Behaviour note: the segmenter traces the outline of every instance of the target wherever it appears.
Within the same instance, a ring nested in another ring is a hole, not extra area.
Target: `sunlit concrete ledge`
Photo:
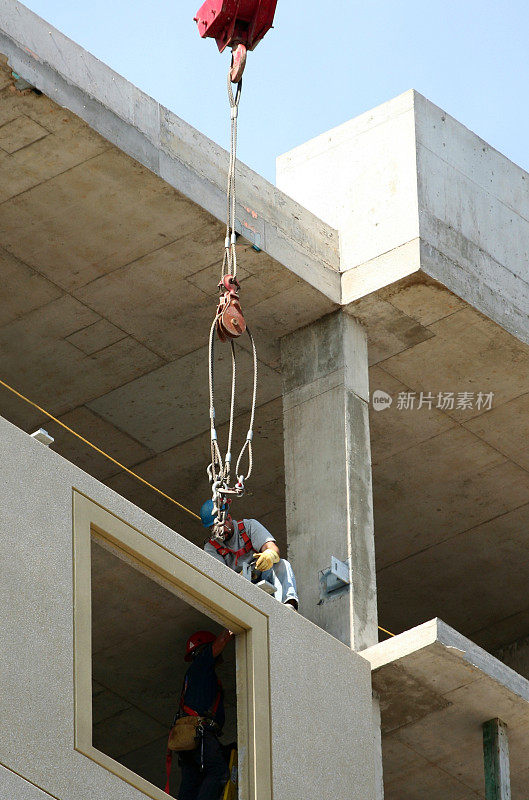
[[[373,669],[373,684],[381,703],[386,799],[419,794],[406,794],[406,786],[427,789],[430,800],[448,796],[456,798],[484,797],[482,726],[488,719],[501,718],[508,727],[513,797],[526,797],[529,772],[527,757],[529,750],[529,681],[438,619],[434,619],[361,652]]]
[[[341,303],[350,304],[373,292],[415,275],[417,279],[434,279],[521,340],[529,343],[529,284],[526,277],[529,254],[529,174],[418,92],[412,89],[278,157],[277,166],[277,185],[340,232]]]

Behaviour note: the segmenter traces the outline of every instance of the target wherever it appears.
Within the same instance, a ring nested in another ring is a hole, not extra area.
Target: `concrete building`
[[[186,638],[195,627],[231,625],[239,636],[224,665],[231,737],[239,739],[240,799],[457,800],[528,797],[529,461],[525,439],[529,428],[529,175],[413,90],[279,158],[277,189],[239,163],[237,216],[243,308],[257,340],[260,372],[253,479],[236,515],[258,518],[271,530],[296,567],[301,615],[295,615],[202,552],[203,528],[172,499],[196,511],[209,492],[205,471],[209,458],[207,338],[215,306],[223,243],[227,153],[14,0],[0,0],[0,292],[1,492],[0,795],[8,800],[163,798],[165,742],[182,675],[181,655]],[[246,435],[252,359],[244,340],[238,349],[241,392],[237,404],[236,436]],[[324,595],[320,577],[335,557],[348,567],[346,588]],[[217,386],[220,397],[229,390],[229,364],[220,353]],[[45,415],[43,409],[116,460],[111,461]],[[42,427],[55,439],[51,449],[27,435]],[[228,403],[217,412],[225,436]]]

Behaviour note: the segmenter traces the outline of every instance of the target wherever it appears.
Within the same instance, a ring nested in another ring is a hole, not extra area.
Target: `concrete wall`
[[[529,679],[529,637],[524,637],[500,649],[495,652],[496,657],[524,677]]]
[[[25,784],[19,792],[14,772],[59,800],[87,800],[111,797],[115,800],[132,800],[146,795],[74,749],[72,526],[72,487],[76,488],[173,553],[189,562],[266,614],[269,621],[273,794],[275,800],[330,797],[364,800],[374,799],[373,751],[371,717],[371,684],[368,664],[348,648],[300,616],[288,610],[175,533],[15,427],[0,418],[3,464],[0,482],[0,561],[3,573],[0,589],[1,640],[0,645],[0,767],[0,797],[40,798],[39,791]]]
[[[438,281],[520,339],[529,342],[529,285],[526,267],[529,255],[529,175],[467,128],[414,90],[409,91],[281,156],[277,162],[277,186],[339,230],[342,274],[341,303],[346,304],[420,270]]]
[[[462,124],[419,94],[414,93],[418,190],[418,203],[420,212],[421,264],[423,270],[524,341],[529,341],[527,319],[529,308],[529,287],[527,265],[529,254],[529,174],[515,164]]]
[[[401,254],[395,251],[419,237],[419,223],[415,145],[414,92],[410,91],[288,152],[277,159],[277,186],[340,231],[340,269],[342,273],[354,268],[357,281],[361,272],[366,274],[357,287],[358,297],[377,287],[376,272],[382,270],[385,275],[396,270],[401,275],[418,268],[416,252],[409,247]],[[392,260],[379,260],[381,255],[392,252]]]

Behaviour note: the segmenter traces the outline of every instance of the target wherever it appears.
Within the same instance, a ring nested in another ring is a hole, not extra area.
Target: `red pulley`
[[[248,50],[253,50],[272,26],[277,3],[277,0],[206,0],[197,13],[195,19],[201,36],[214,38],[221,52],[228,46],[234,48],[242,44]]]

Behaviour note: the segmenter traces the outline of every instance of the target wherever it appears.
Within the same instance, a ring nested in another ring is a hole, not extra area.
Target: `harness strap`
[[[219,707],[222,695],[222,684],[219,678],[217,676],[217,694],[213,703],[208,712],[204,715],[199,714],[197,711],[188,706],[184,702],[185,694],[187,689],[188,681],[186,676],[179,704],[181,710],[188,716],[201,716],[214,717]]]
[[[243,521],[239,521],[237,524],[239,533],[245,545],[240,549],[236,551],[223,545],[212,539],[208,540],[223,558],[229,553],[235,555],[235,566],[237,566],[238,558],[248,553],[254,549],[251,541],[246,531]]]
[[[166,754],[166,782],[165,791],[168,795],[170,792],[170,778],[172,766],[172,759],[173,753],[168,747]]]
[[[204,716],[198,714],[195,710],[184,704],[184,698],[188,683],[188,679],[186,675],[183,686],[179,705],[180,709],[188,716]],[[172,767],[173,751],[168,748],[167,747],[165,763],[166,761],[166,782],[165,791],[168,795],[170,792],[170,778]],[[219,678],[217,676],[217,686],[218,688],[216,697],[206,716],[210,716],[214,717],[219,707],[222,695],[222,684]]]

